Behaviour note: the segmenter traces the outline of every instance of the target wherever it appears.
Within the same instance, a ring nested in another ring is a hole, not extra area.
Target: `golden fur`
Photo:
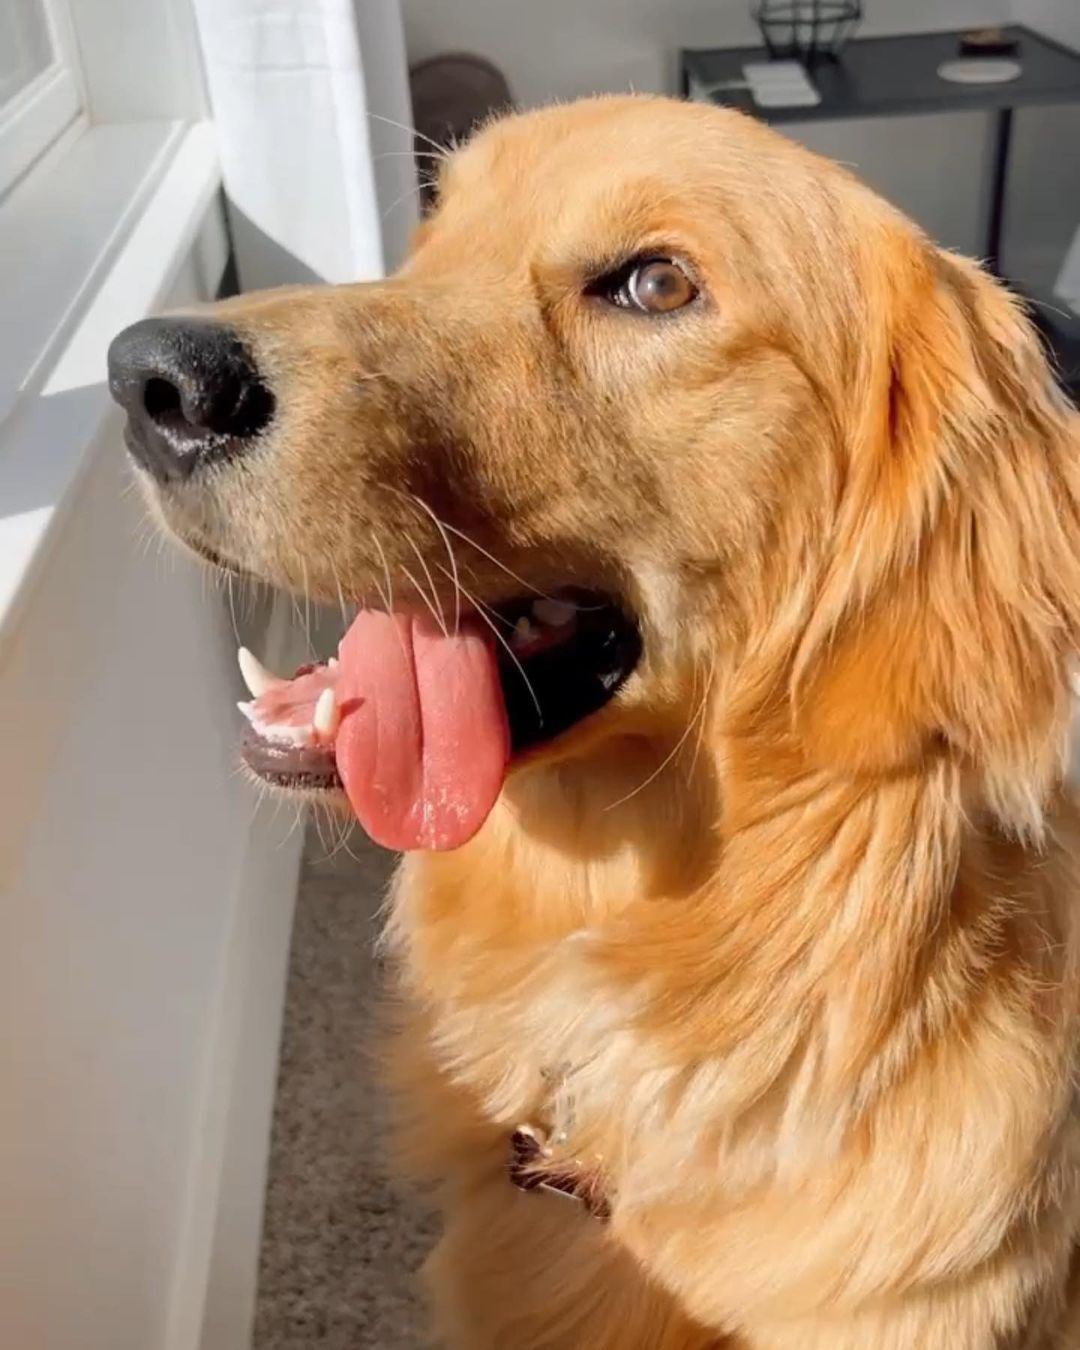
[[[1080,472],[1076,418],[1056,390],[1027,321],[1004,290],[972,263],[937,249],[899,214],[841,170],[736,114],[662,100],[608,97],[495,122],[441,168],[441,203],[400,274],[382,284],[246,296],[218,308],[243,333],[274,386],[279,414],[260,451],[159,502],[167,521],[194,547],[249,573],[331,599],[373,597],[386,576],[401,596],[410,574],[451,605],[449,545],[469,593],[488,601],[572,582],[622,593],[640,621],[646,653],[633,679],[602,713],[516,768],[482,833],[460,851],[407,856],[397,879],[390,930],[405,1012],[392,1066],[405,1103],[402,1155],[436,1182],[446,1227],[430,1268],[439,1335],[456,1350],[1042,1350],[1080,1344],[1070,1269],[1080,1223],[1080,1133],[1075,1096],[1080,945],[1075,815],[1062,786],[1070,702],[1067,663],[1080,638]],[[559,1197],[517,1192],[505,1178],[508,1133],[523,1119],[567,1128],[566,1154],[601,1174],[613,1211],[606,1225]],[[604,309],[581,294],[595,270],[647,249],[688,258],[704,294],[694,309],[658,321]]]

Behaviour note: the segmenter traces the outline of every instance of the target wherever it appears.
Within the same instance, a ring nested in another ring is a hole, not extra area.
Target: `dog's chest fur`
[[[406,867],[397,886],[395,925],[403,939],[400,945],[407,983],[422,996],[431,1051],[441,1071],[468,1091],[488,1121],[508,1131],[525,1122],[557,1134],[569,1134],[575,1120],[575,1079],[583,1061],[592,1059],[600,1039],[610,1027],[611,1007],[596,1006],[593,1032],[589,1011],[576,1000],[567,980],[577,946],[589,937],[582,921],[587,904],[587,885],[574,886],[565,875],[557,904],[551,904],[548,888],[539,877],[517,874],[511,868],[469,883],[455,866]]]
[[[978,1263],[985,1235],[1011,1225],[1018,1250],[1028,1249],[1064,1194],[1074,1192],[1077,1143],[1061,1084],[1040,1049],[1047,1028],[1014,1022],[1013,1036],[1032,1039],[1024,1054],[1002,1059],[998,1005],[993,997],[959,1037],[943,1038],[933,1059],[897,1082],[854,1133],[855,1146],[839,1145],[835,1122],[823,1124],[812,1036],[806,1053],[748,1115],[727,1126],[729,1065],[707,1060],[658,1068],[650,1044],[633,1045],[627,1029],[633,1015],[616,988],[588,993],[576,980],[582,951],[620,907],[640,897],[646,884],[631,862],[614,853],[597,869],[508,842],[510,835],[449,856],[409,858],[398,881],[393,922],[410,1003],[420,1015],[425,1055],[463,1113],[455,1116],[452,1166],[499,1169],[517,1127],[525,1122],[566,1138],[563,1158],[620,1157],[613,1196],[644,1203],[660,1177],[672,1197],[714,1191],[707,1215],[688,1200],[687,1228],[714,1228],[713,1251],[746,1252],[749,1239],[767,1240],[773,1259],[759,1270],[720,1258],[716,1276],[738,1299],[753,1302],[786,1263],[796,1270],[812,1234],[816,1258],[788,1294],[811,1302],[831,1269],[845,1268],[849,1297],[879,1296],[889,1273],[876,1263],[884,1227],[891,1246],[921,1278],[941,1265]],[[909,1122],[879,1147],[878,1115]],[[654,1114],[673,1083],[682,1095],[669,1119]],[[982,1084],[978,1096],[953,1090],[965,1073]],[[1031,1060],[1042,1060],[1038,1091],[1032,1091]],[[1024,1223],[1016,1219],[1016,1196],[1023,1196]],[[920,1141],[936,1140],[929,1155]],[[648,1112],[652,1129],[639,1128]]]

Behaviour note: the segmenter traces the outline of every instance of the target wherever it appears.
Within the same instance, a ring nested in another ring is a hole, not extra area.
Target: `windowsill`
[[[43,382],[41,376],[69,335],[76,317],[115,257],[184,135],[183,124],[167,121],[125,123],[85,128],[53,149],[0,204],[0,311],[8,319],[0,330],[0,425],[8,416],[21,392]]]
[[[9,325],[0,336],[0,639],[15,619],[112,408],[105,382],[105,351],[116,331],[163,305],[221,185],[213,124],[156,123],[104,125],[87,131],[47,166],[48,174],[34,174],[0,206],[0,308]]]

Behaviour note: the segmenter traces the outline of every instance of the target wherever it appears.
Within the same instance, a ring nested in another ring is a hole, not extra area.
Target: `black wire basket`
[[[836,59],[845,43],[861,20],[863,11],[861,0],[757,0],[752,6],[753,15],[759,26],[770,56],[775,59],[796,59],[806,64]]]

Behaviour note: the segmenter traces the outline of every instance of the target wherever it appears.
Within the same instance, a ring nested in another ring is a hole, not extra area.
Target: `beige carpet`
[[[377,993],[379,973],[372,947],[391,860],[355,834],[348,840],[355,859],[342,850],[332,856],[312,832],[302,878],[293,939],[262,1248],[254,1350],[411,1350],[424,1344],[422,1310],[416,1297],[415,1273],[432,1239],[431,1224],[386,1178],[380,1151],[380,1101],[369,1063],[371,1004]]]

